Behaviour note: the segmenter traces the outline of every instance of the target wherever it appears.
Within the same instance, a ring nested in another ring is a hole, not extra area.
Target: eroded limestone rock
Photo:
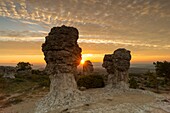
[[[106,57],[104,57],[102,66],[106,69],[109,75],[108,76],[108,85],[111,85],[113,87],[122,88],[120,89],[128,88],[128,70],[130,66],[131,55],[129,50],[127,50],[123,48],[118,48],[120,49],[115,50],[113,54],[108,54],[104,56]]]
[[[77,89],[77,85],[75,81],[74,75],[76,72],[77,67],[79,64],[81,60],[81,49],[78,45],[77,43],[78,37],[78,31],[76,28],[64,26],[60,26],[62,27],[53,27],[50,32],[46,38],[45,42],[42,46],[42,50],[45,56],[45,60],[47,64],[45,69],[46,71],[50,76],[51,83],[50,87],[50,91],[48,95],[41,100],[37,105],[38,105],[36,111],[38,113],[44,113],[49,111],[58,109],[59,111],[66,108],[79,101],[79,97],[80,93]]]
[[[89,60],[88,60],[84,62],[83,67],[83,73],[84,75],[88,75],[92,73],[94,70],[92,62]]]
[[[78,37],[78,31],[76,28],[63,26],[61,27],[53,27],[51,30],[51,31],[47,37],[46,35],[46,39],[45,42],[42,46],[42,51],[44,52],[45,58],[46,64],[47,62],[46,71],[49,73],[47,74],[58,73],[74,73],[81,60],[81,49],[78,45],[77,43]]]

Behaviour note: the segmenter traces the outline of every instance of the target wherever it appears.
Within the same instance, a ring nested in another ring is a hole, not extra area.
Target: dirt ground
[[[31,92],[32,93],[27,92],[22,94],[21,92],[20,94],[6,95],[0,94],[0,113],[34,113],[35,103],[49,92],[46,90],[39,90],[33,93]],[[16,102],[14,102],[18,100],[17,99],[23,100],[22,101]],[[4,98],[1,98],[2,97]]]
[[[136,93],[126,92],[122,94],[114,94],[114,93],[109,97],[111,98],[103,99],[97,99],[99,100],[94,103],[90,103],[76,108],[70,108],[67,112],[73,113],[77,113],[83,111],[88,111],[92,109],[98,109],[103,107],[103,108],[107,106],[108,107],[119,105],[126,103],[137,105],[139,106],[147,103],[151,103],[155,101],[155,97],[154,97],[151,95],[147,95],[140,93]],[[34,113],[35,103],[41,98],[49,92],[46,91],[44,92],[40,92],[33,94],[29,94],[25,95],[25,96],[21,102],[14,104],[13,104],[6,106],[3,107],[2,104],[4,104],[5,100],[7,100],[10,98],[17,97],[21,97],[24,95],[20,94],[16,95],[8,96],[4,98],[0,98],[0,113]],[[83,93],[87,93],[91,95],[95,95],[100,94],[104,91],[100,89],[90,89],[92,90],[83,91]],[[169,113],[164,110],[156,108],[153,111],[153,113]],[[160,94],[170,99],[170,94],[168,93],[166,94]],[[50,112],[53,113],[57,113],[55,110],[54,112]],[[0,97],[3,97],[1,93]],[[101,113],[103,113],[102,111]],[[112,113],[111,111],[110,113]],[[150,113],[149,111],[148,113]]]

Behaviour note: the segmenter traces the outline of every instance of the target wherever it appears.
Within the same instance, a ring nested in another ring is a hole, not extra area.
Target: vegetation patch
[[[5,94],[16,93],[20,93],[28,91],[33,88],[37,87],[41,88],[42,87],[48,87],[49,89],[50,84],[50,80],[48,76],[46,75],[38,75],[34,74],[30,75],[23,75],[17,74],[16,76],[15,74],[15,79],[5,78],[1,77],[0,80],[0,92],[4,93]]]
[[[84,75],[82,76],[78,79],[77,84],[79,87],[86,87],[87,89],[92,88],[100,88],[105,86],[103,77],[100,75]]]
[[[139,88],[138,82],[136,81],[134,77],[133,77],[129,80],[130,88],[134,88],[135,89]]]

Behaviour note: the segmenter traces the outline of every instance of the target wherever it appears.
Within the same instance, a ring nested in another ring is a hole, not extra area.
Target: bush
[[[18,74],[17,76],[16,74],[16,78],[19,79],[23,79],[27,81],[36,83],[41,86],[44,86],[49,87],[50,85],[50,81],[49,76],[45,75],[42,75],[32,74],[28,76],[23,76]]]
[[[165,77],[165,79],[170,80],[170,62],[166,61],[162,62],[158,61],[153,63],[155,66],[155,68],[157,76],[161,77]]]
[[[14,83],[24,82],[27,81],[21,78],[16,78],[10,81],[12,81]]]
[[[17,69],[17,71],[27,70],[31,70],[33,65],[28,62],[19,62],[16,67]]]
[[[87,89],[92,88],[100,88],[105,86],[103,77],[99,75],[84,75],[82,76],[78,79],[77,84],[79,87],[86,87]]]
[[[35,87],[39,88],[44,87],[50,87],[50,81],[49,76],[45,75],[39,75],[35,74],[27,75],[23,76],[22,74],[16,74],[15,77],[15,79],[3,78],[4,77],[0,78],[0,92],[7,93],[7,94],[11,93],[15,93],[28,91]]]
[[[139,88],[139,86],[137,82],[133,76],[129,81],[130,87],[131,88],[135,88],[133,89]]]
[[[153,73],[149,71],[148,72],[144,74],[147,78],[147,80],[145,86],[151,88],[157,88],[158,86],[158,82],[160,81],[157,80],[157,76]]]
[[[36,69],[32,70],[32,74],[41,75],[46,75],[45,71],[35,70]]]
[[[49,87],[50,87],[50,80],[48,79],[43,79],[45,80],[41,80],[38,84],[42,87],[42,86]]]
[[[3,76],[3,74],[0,74],[0,78],[4,77]]]

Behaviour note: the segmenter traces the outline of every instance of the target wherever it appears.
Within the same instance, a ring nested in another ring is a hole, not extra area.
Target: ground
[[[170,111],[170,102],[167,102],[168,99],[170,99],[170,93],[164,94],[159,94],[159,95],[152,93],[146,91],[146,92],[139,90],[131,90],[127,91],[117,90],[112,90],[104,88],[98,88],[96,89],[90,89],[83,91],[82,92],[83,95],[89,95],[94,98],[94,101],[90,103],[86,103],[86,104],[75,107],[75,106],[69,108],[62,111],[64,113],[115,113],[164,113],[169,113]],[[0,109],[0,113],[32,113],[34,112],[35,104],[38,100],[48,93],[48,90],[44,89],[39,89],[39,92],[38,90],[33,93],[21,94],[17,94],[2,98],[2,93],[1,96],[0,102],[2,105],[3,101],[4,101],[14,97],[20,97],[24,96],[23,101],[15,104],[15,103],[8,106],[5,106]],[[56,111],[51,111],[53,112],[48,112],[51,113],[59,113]]]
[[[23,93],[19,93],[8,95],[0,93],[0,113],[33,113],[34,111],[35,104],[37,101],[48,93],[49,89],[44,87],[44,88],[34,90],[34,91],[25,92]],[[22,100],[21,101],[17,102],[18,100]]]

